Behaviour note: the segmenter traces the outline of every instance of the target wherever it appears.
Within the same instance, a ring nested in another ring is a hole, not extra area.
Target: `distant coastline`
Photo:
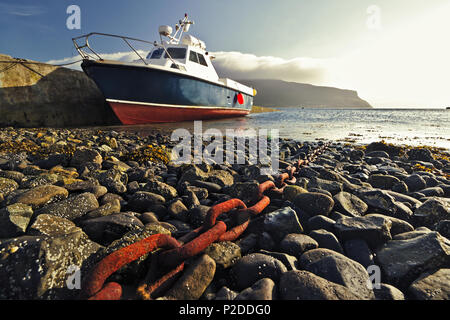
[[[328,108],[349,109],[372,109],[373,107],[366,101],[360,98],[357,92],[352,90],[347,90],[330,87],[316,86],[309,84],[281,81],[283,80],[265,79],[241,79],[239,81],[256,89],[258,92],[254,99],[254,104],[259,106],[273,108],[281,107],[320,108],[324,109]]]

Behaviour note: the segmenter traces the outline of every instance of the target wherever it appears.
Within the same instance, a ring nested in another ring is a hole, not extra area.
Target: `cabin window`
[[[164,51],[164,50],[160,48],[161,49],[155,49],[154,51],[150,52],[148,56],[147,55],[147,59],[160,59]]]
[[[168,53],[172,59],[185,59],[186,55],[186,49],[184,48],[168,48],[166,53],[164,57],[167,58],[168,58],[167,52]]]
[[[208,66],[207,65],[206,61],[203,55],[198,53],[197,54],[199,59],[199,63],[204,66]]]
[[[200,64],[204,66],[207,66],[207,63],[203,55],[198,53],[194,51],[190,51],[189,60],[196,63]]]
[[[199,63],[197,54],[195,53],[197,52],[191,51],[190,50],[189,60],[196,63]]]

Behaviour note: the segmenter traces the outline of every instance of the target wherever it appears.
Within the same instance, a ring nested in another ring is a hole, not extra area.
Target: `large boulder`
[[[442,220],[446,220],[450,219],[450,200],[448,201],[441,198],[432,198],[423,203],[421,206],[414,211],[413,218],[414,223],[418,226],[425,226],[431,229],[434,225]]]
[[[446,239],[436,232],[429,232],[406,240],[394,240],[390,241],[380,248],[376,253],[376,259],[382,270],[388,282],[400,288],[406,288],[423,273],[432,270],[447,266],[450,261],[450,240]]]
[[[264,278],[254,283],[251,287],[246,289],[239,293],[235,300],[248,300],[257,301],[272,300],[276,299],[276,288],[275,284],[273,280],[269,278]]]
[[[82,269],[90,256],[100,249],[99,245],[89,240],[87,236],[79,229],[73,232],[54,237],[45,237],[25,236],[0,242],[0,283],[0,299],[72,299],[78,297],[79,291],[68,285],[77,283],[71,283],[70,276],[74,274],[78,268]]]
[[[334,283],[307,271],[292,270],[283,274],[281,277],[279,284],[279,288],[280,298],[283,300],[360,300],[361,298],[353,293],[350,289],[344,286]]]
[[[280,242],[279,246],[281,251],[298,258],[306,251],[318,248],[319,246],[318,242],[311,237],[307,235],[303,234],[289,234]]]
[[[49,214],[68,219],[73,220],[82,217],[90,211],[97,209],[99,206],[97,199],[92,193],[85,193],[54,203],[44,206],[35,213],[40,214]]]
[[[412,283],[408,289],[408,293],[413,299],[422,300],[450,300],[450,269],[446,268],[447,269],[439,269],[438,271],[424,274],[417,279]]]
[[[304,193],[300,194],[295,197],[294,202],[295,206],[304,211],[310,216],[321,215],[328,216],[332,209],[334,205],[334,200],[327,195],[320,193],[308,192],[310,193]]]
[[[369,206],[363,201],[357,197],[357,196],[347,192],[340,192],[333,197],[334,203],[335,201],[335,206],[336,210],[346,215],[351,216],[361,216],[365,214]]]
[[[33,211],[31,207],[25,204],[18,203],[10,205],[0,210],[0,238],[11,238],[20,235],[24,234],[31,219],[33,215]]]
[[[200,298],[213,279],[216,269],[216,263],[212,258],[205,254],[195,260],[183,273],[183,274],[165,295],[168,299],[187,300],[196,300]]]
[[[107,215],[109,216],[90,219],[80,222],[80,226],[92,240],[103,245],[109,245],[113,241],[120,238],[125,234],[129,232],[144,228],[144,226],[139,219],[130,214],[124,213]]]
[[[367,204],[374,209],[384,214],[405,220],[409,220],[413,213],[408,207],[401,202],[396,201],[389,193],[383,190],[370,190],[368,191],[363,191],[359,192],[359,197]]]
[[[383,244],[392,238],[390,232],[392,222],[388,219],[376,216],[370,216],[368,217],[345,217],[337,221],[335,225],[335,231],[339,238],[344,241],[347,240],[360,239],[364,240],[373,248]]]
[[[242,290],[249,287],[259,280],[265,278],[269,278],[277,282],[282,274],[287,271],[285,265],[280,261],[270,256],[258,253],[254,253],[242,257],[231,269],[231,274],[234,280],[235,287],[239,290]]]
[[[33,208],[37,208],[54,201],[62,200],[68,198],[68,192],[65,188],[53,185],[42,185],[25,192],[18,196],[16,200],[17,202],[29,205],[33,207]]]
[[[351,290],[351,292],[363,299],[374,299],[374,294],[372,289],[368,287],[368,283],[370,283],[368,271],[360,264],[348,258],[342,254],[328,249],[323,249],[321,248],[308,251],[302,255],[299,262],[302,269],[313,273],[327,280],[344,286]]]
[[[267,214],[264,217],[263,225],[264,230],[272,236],[274,240],[278,242],[282,240],[287,234],[294,233],[300,233],[304,230],[298,219],[296,212],[290,207],[286,207]]]

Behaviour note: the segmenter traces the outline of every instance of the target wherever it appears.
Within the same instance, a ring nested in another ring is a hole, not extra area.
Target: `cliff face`
[[[372,108],[370,104],[359,97],[356,91],[346,90],[329,87],[324,87],[292,82],[287,82],[279,80],[254,80],[239,80],[239,81],[256,89],[258,93],[254,100],[254,104],[265,107],[300,107],[333,108]]]
[[[28,60],[21,64],[9,56],[0,55],[0,105],[0,126],[37,127],[65,127],[86,126],[119,124],[118,120],[106,102],[94,82],[82,72],[60,67],[43,64],[34,64]]]

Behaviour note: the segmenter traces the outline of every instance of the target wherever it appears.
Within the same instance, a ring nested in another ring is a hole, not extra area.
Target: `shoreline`
[[[448,274],[450,258],[450,154],[438,148],[395,145],[378,142],[365,145],[334,141],[308,166],[299,168],[284,187],[266,192],[270,203],[249,222],[248,226],[237,239],[210,244],[202,251],[187,259],[185,269],[167,291],[157,293],[161,299],[178,300],[273,300],[320,299],[361,300],[446,299],[449,293]],[[133,132],[104,129],[25,129],[3,128],[0,133],[0,281],[4,284],[0,290],[0,299],[78,299],[81,290],[69,290],[67,283],[67,268],[78,265],[82,275],[90,274],[96,264],[113,252],[156,234],[164,234],[179,239],[204,224],[210,208],[230,199],[241,199],[249,208],[258,202],[258,187],[268,181],[278,185],[278,175],[261,175],[261,165],[237,164],[190,164],[176,165],[170,162],[169,150],[177,144],[170,141],[169,130],[157,129],[143,137]],[[151,273],[152,255],[145,255],[114,272],[107,282],[115,281],[125,288],[122,299],[141,299],[146,296],[135,293],[146,277],[155,278]],[[329,141],[298,141],[280,138],[280,173]],[[380,288],[365,286],[371,265],[382,271]],[[234,213],[219,218],[229,229],[236,225]],[[438,293],[432,296],[427,287],[432,282]],[[157,266],[159,276],[169,270]]]

